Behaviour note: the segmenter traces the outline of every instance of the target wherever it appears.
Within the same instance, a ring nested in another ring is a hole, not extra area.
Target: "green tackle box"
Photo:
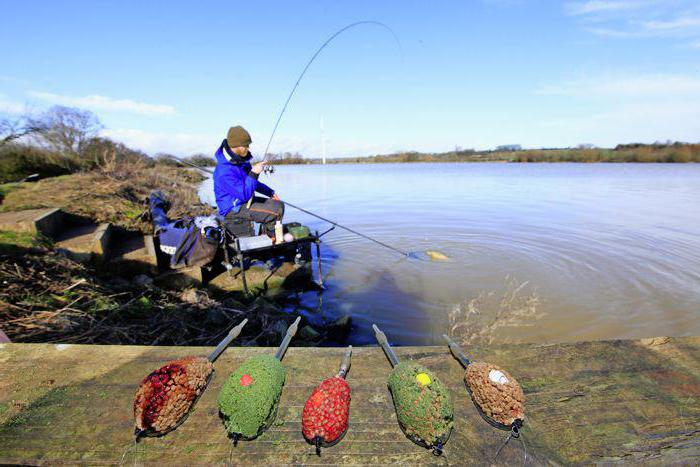
[[[308,227],[304,226],[291,226],[288,228],[288,232],[293,236],[295,240],[297,240],[309,237],[310,233],[310,231]]]

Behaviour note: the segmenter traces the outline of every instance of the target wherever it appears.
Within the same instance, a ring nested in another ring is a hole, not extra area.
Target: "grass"
[[[122,164],[110,171],[100,170],[49,178],[33,183],[19,183],[2,185],[4,196],[0,211],[16,211],[25,209],[48,208],[59,207],[68,213],[88,218],[97,223],[108,222],[117,227],[149,233],[152,229],[147,218],[147,199],[152,190],[161,190],[172,203],[169,215],[175,218],[187,215],[210,214],[211,208],[199,202],[196,187],[204,178],[196,172],[172,167],[148,167],[135,163],[133,164]]]
[[[2,201],[8,193],[20,187],[22,185],[19,183],[7,183],[3,184],[0,184],[0,201]]]
[[[51,247],[51,241],[43,237],[39,237],[29,233],[5,231],[0,231],[0,254],[9,254],[20,251],[27,250],[31,250],[46,249]]]

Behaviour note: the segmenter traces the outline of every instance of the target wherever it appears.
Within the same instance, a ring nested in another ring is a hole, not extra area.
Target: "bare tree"
[[[38,139],[51,149],[68,155],[79,156],[82,152],[87,142],[94,138],[103,127],[96,115],[92,112],[75,108],[60,106],[55,106],[35,118],[29,118],[28,123],[39,130]]]
[[[41,129],[30,124],[27,117],[23,116],[16,119],[11,119],[7,118],[0,120],[0,147],[6,144],[21,138],[40,131]]]

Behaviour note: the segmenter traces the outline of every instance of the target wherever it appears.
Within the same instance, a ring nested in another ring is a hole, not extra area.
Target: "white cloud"
[[[675,19],[666,21],[645,21],[641,23],[644,28],[651,31],[674,31],[685,30],[689,28],[700,27],[700,17],[680,17]]]
[[[545,144],[570,145],[580,141],[587,141],[600,146],[609,147],[621,143],[641,142],[648,143],[667,140],[693,142],[697,142],[700,131],[700,97],[692,100],[677,99],[659,102],[634,102],[621,105],[594,115],[570,118],[562,118],[537,125],[540,130],[544,128],[564,139],[560,141],[547,141]]]
[[[197,134],[177,133],[149,132],[137,129],[107,129],[102,131],[102,135],[121,142],[133,148],[141,150],[151,155],[161,152],[171,153],[175,155],[184,156],[200,152],[207,153],[213,153],[220,142],[220,138]]]
[[[6,99],[6,95],[0,94],[0,113],[15,114],[20,114],[25,112],[25,105],[18,102]]]
[[[578,18],[580,22],[587,24],[586,30],[598,36],[616,38],[648,38],[661,37],[666,38],[691,37],[697,39],[700,35],[700,11],[697,0],[590,0],[586,1],[569,2],[564,5],[564,12],[569,15]],[[590,27],[590,22],[596,22],[599,27]]]
[[[222,139],[222,134],[198,134],[159,132],[151,132],[129,128],[102,130],[102,135],[123,143],[130,147],[141,150],[152,156],[160,152],[170,153],[179,156],[187,156],[195,153],[214,154]],[[354,140],[343,140],[328,136],[327,141],[327,157],[336,157],[359,156],[389,153],[400,149],[394,145],[382,144],[359,144]],[[283,152],[299,153],[306,157],[320,157],[322,152],[320,138],[310,138],[287,135],[281,135],[273,141],[270,152],[274,153]],[[267,140],[260,139],[251,146],[251,150],[254,155],[260,156],[264,150]]]
[[[648,37],[649,33],[627,31],[605,28],[588,28],[587,31],[599,36],[606,37],[625,38],[629,38]]]
[[[646,75],[625,75],[586,77],[572,80],[559,84],[543,86],[534,92],[539,95],[618,98],[622,97],[641,98],[676,96],[691,97],[700,97],[700,78],[691,75],[671,74],[648,74]]]
[[[116,99],[99,95],[90,95],[82,97],[66,96],[52,93],[35,91],[30,91],[28,94],[32,97],[54,104],[70,106],[99,111],[110,111],[131,113],[145,115],[172,115],[176,113],[175,107],[169,105],[153,104],[135,101],[130,99]]]
[[[565,10],[567,14],[576,16],[581,15],[586,15],[596,13],[628,10],[642,7],[647,2],[633,1],[616,1],[594,0],[579,2],[570,2],[565,4]]]

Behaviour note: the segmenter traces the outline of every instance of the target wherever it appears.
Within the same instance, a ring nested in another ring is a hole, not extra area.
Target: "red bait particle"
[[[240,385],[245,387],[250,386],[253,382],[253,381],[252,377],[248,374],[245,374],[241,377],[240,381]]]

